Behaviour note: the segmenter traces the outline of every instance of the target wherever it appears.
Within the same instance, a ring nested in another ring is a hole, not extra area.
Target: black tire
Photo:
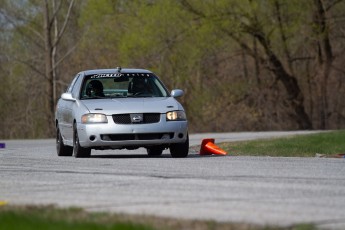
[[[73,152],[73,147],[64,145],[63,140],[58,126],[57,124],[56,131],[56,145],[57,155],[60,156],[72,156]]]
[[[74,124],[73,135],[73,156],[77,158],[86,158],[90,157],[91,153],[91,149],[89,148],[84,148],[80,146],[78,134],[76,126],[76,124]]]
[[[173,144],[170,146],[170,152],[172,157],[175,158],[183,158],[188,156],[189,148],[189,137],[187,133],[187,138],[185,142],[181,143]]]
[[[153,147],[149,147],[147,148],[147,152],[148,156],[154,157],[155,156],[161,156],[163,151],[163,148],[159,146],[155,146]]]

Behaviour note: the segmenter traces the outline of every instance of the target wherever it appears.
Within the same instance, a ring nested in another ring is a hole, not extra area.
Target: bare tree
[[[43,4],[43,12],[44,25],[43,29],[45,49],[44,48],[45,58],[45,78],[47,79],[46,90],[47,95],[49,95],[45,106],[47,113],[47,117],[48,133],[46,134],[51,135],[53,132],[53,127],[52,127],[54,115],[55,105],[57,100],[56,85],[57,79],[56,70],[59,64],[63,59],[56,61],[57,55],[57,49],[64,33],[71,14],[71,10],[74,4],[74,0],[70,0],[68,10],[64,18],[64,21],[61,28],[59,28],[58,23],[58,13],[61,9],[62,1],[59,1],[59,5],[56,5],[56,0],[45,0]],[[51,2],[51,7],[49,3],[49,2]]]

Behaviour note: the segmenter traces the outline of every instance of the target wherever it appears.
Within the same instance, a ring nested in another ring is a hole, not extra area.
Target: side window
[[[66,92],[68,93],[72,93],[72,91],[77,80],[80,75],[79,73],[78,76],[77,74],[68,88]]]
[[[83,74],[79,74],[72,88],[72,94],[74,98],[78,98],[79,97],[80,89],[82,82],[84,74],[83,76]]]

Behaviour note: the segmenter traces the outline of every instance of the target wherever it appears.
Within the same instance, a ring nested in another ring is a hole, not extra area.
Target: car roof
[[[127,68],[123,68],[119,67],[118,68],[110,69],[101,69],[87,70],[80,72],[83,73],[86,75],[100,74],[111,73],[118,73],[119,69],[120,71],[120,73],[152,73],[151,71],[144,69]]]

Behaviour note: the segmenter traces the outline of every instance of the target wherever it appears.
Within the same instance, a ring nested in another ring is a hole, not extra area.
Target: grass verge
[[[221,143],[219,146],[231,155],[260,156],[271,156],[294,157],[315,157],[316,154],[323,154],[326,156],[330,156],[345,153],[345,130],[341,130],[337,131],[333,131],[324,133],[294,136],[282,138],[277,138],[265,140],[259,140],[236,142]]]
[[[99,213],[90,213],[78,208],[63,209],[52,206],[9,206],[5,205],[0,207],[0,230],[36,230],[40,229],[49,230],[104,230],[154,230],[152,229],[177,230],[185,229],[192,230],[233,230],[271,230],[275,229],[279,230],[313,230],[317,228],[313,225],[305,224],[287,227],[263,226],[257,226],[248,224],[236,223],[219,223],[211,221],[205,221],[183,220],[148,216],[132,215],[119,214]]]

